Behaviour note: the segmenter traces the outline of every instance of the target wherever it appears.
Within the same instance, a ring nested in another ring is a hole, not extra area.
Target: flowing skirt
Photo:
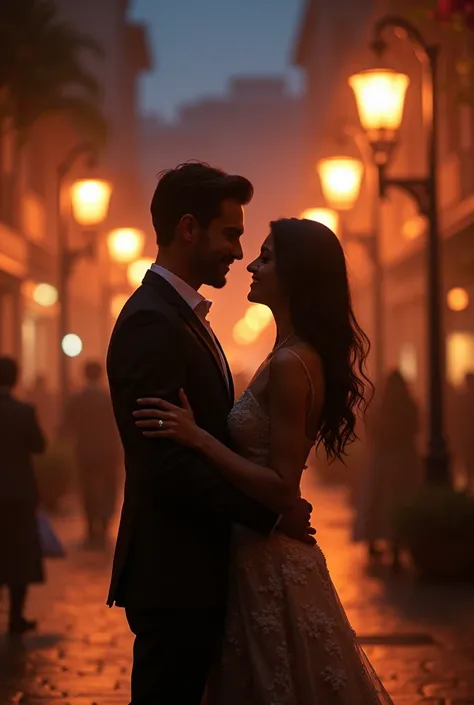
[[[276,532],[269,538],[264,538],[239,526],[234,530],[227,623],[220,660],[209,681],[207,705],[334,705],[394,705],[357,642],[331,580],[323,553],[319,547],[302,544]]]

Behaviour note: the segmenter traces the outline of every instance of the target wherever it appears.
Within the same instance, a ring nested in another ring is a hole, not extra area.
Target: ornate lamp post
[[[59,342],[60,346],[59,379],[60,409],[62,408],[69,391],[68,356],[62,350],[64,341],[69,332],[69,300],[68,293],[70,277],[76,262],[83,257],[93,257],[95,252],[95,241],[90,232],[88,240],[81,248],[71,248],[68,244],[68,228],[66,215],[63,207],[64,183],[73,167],[79,158],[83,156],[88,157],[89,165],[93,166],[96,161],[96,151],[94,145],[86,142],[75,146],[57,168],[57,212],[58,234],[58,260],[59,264],[58,283],[58,297],[60,305],[59,314]],[[90,228],[99,225],[107,215],[112,186],[105,181],[96,179],[74,181],[70,189],[68,202],[74,218],[78,224],[86,228]]]
[[[328,204],[338,213],[340,221],[340,238],[342,243],[351,242],[356,242],[364,247],[370,259],[373,269],[373,309],[374,331],[373,337],[375,350],[374,375],[376,385],[381,383],[384,370],[383,357],[383,308],[382,285],[382,269],[380,258],[379,238],[374,225],[372,231],[368,233],[354,233],[349,231],[344,214],[353,209],[359,196],[364,169],[364,165],[360,160],[349,157],[334,157],[321,160],[317,166],[324,196]]]
[[[355,94],[360,120],[367,133],[379,171],[379,184],[380,196],[384,198],[390,186],[406,192],[416,201],[420,214],[426,217],[429,225],[426,251],[427,261],[427,296],[429,373],[428,396],[429,422],[428,429],[427,480],[434,483],[450,483],[449,458],[444,434],[443,411],[443,390],[445,382],[445,366],[444,339],[442,322],[439,231],[438,220],[437,179],[437,136],[438,120],[437,97],[437,61],[440,47],[427,44],[417,28],[402,18],[395,16],[386,16],[377,22],[374,28],[373,50],[380,56],[386,49],[385,35],[388,29],[394,29],[397,35],[410,41],[421,64],[423,85],[424,115],[428,156],[428,172],[424,178],[393,178],[387,175],[387,168],[397,142],[398,132],[402,119],[405,96],[409,81],[408,77],[395,71],[383,70],[365,71],[350,77],[349,82]]]

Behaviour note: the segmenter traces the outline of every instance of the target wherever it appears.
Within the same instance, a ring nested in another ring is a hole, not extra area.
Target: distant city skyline
[[[240,0],[239,4],[221,0],[201,0],[194,5],[188,0],[170,0],[159,3],[155,0],[133,0],[131,17],[148,25],[149,41],[155,67],[141,82],[141,108],[143,113],[157,113],[169,120],[173,119],[180,105],[225,92],[230,77],[237,75],[284,75],[295,90],[299,88],[299,73],[290,66],[291,48],[304,3],[303,0],[286,0],[280,3],[272,3],[268,0]]]

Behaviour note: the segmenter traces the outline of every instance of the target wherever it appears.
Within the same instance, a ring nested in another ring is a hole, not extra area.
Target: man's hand
[[[299,498],[296,502],[291,510],[284,514],[277,528],[289,537],[311,545],[316,543],[314,536],[316,530],[311,527],[311,521],[312,505],[304,499]]]

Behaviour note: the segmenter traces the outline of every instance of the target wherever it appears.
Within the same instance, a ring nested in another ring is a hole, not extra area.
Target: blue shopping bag
[[[40,511],[37,516],[38,530],[43,558],[64,558],[66,554],[62,543],[54,530],[48,517],[44,512]]]

